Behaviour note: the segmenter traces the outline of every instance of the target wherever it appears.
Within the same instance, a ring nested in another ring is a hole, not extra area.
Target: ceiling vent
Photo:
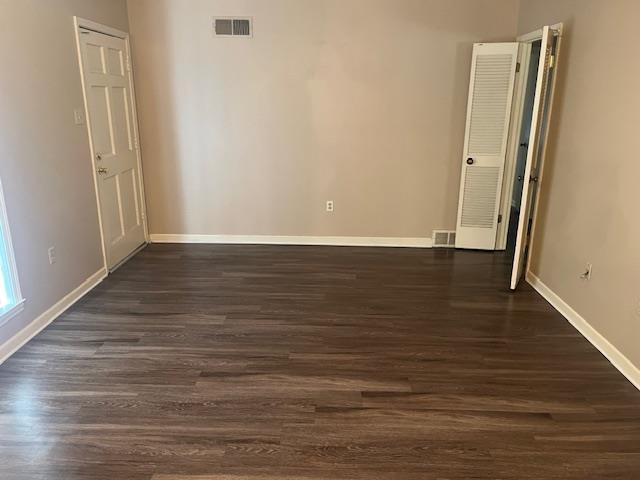
[[[253,30],[252,19],[244,17],[243,18],[231,17],[218,17],[213,19],[214,36],[235,37],[253,37]]]
[[[454,231],[445,231],[435,230],[433,233],[433,248],[455,248],[456,232]]]

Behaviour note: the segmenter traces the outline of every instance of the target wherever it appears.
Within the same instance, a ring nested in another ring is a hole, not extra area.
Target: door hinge
[[[130,72],[131,70],[131,63],[130,58],[128,55],[126,58],[126,68],[127,72]]]
[[[555,64],[555,55],[551,55],[549,59],[549,69],[554,68]]]
[[[517,62],[516,67],[516,73],[519,73],[521,69],[521,63],[519,62]]]
[[[501,224],[503,220],[503,216],[504,215],[500,214],[498,216],[498,224]]]
[[[134,139],[134,149],[137,150],[139,149],[139,144],[138,139],[136,136]]]

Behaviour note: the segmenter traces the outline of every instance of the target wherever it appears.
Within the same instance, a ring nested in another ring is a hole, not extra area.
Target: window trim
[[[12,239],[5,202],[4,192],[1,179],[0,180],[0,224],[4,233],[5,238],[0,239],[4,244],[7,256],[9,275],[9,284],[8,286],[11,297],[15,302],[11,305],[6,307],[4,311],[0,311],[0,326],[4,325],[12,318],[19,314],[24,308],[25,300],[22,296],[20,288],[18,275],[14,252],[12,243]]]
[[[13,318],[22,312],[24,308],[26,300],[22,299],[1,314],[0,315],[0,328],[7,323]]]

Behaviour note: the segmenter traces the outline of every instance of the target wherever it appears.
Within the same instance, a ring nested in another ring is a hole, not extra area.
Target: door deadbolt
[[[466,162],[469,165],[473,165],[474,163],[474,159],[472,158],[468,158]]]
[[[102,154],[98,153],[97,155],[96,153],[96,160],[101,161],[103,159]]]

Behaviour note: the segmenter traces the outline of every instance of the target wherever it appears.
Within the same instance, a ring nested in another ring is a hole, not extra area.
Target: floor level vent
[[[454,231],[449,231],[435,230],[433,233],[433,248],[455,248],[456,232]]]

